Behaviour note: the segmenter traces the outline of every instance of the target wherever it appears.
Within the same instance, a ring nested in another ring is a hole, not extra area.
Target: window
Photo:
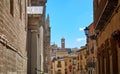
[[[83,68],[81,64],[80,67],[81,72]]]
[[[67,74],[67,69],[65,69],[65,74]]]
[[[84,57],[87,58],[87,54],[85,52]]]
[[[80,55],[80,59],[82,60],[82,55]]]
[[[62,74],[60,69],[59,71],[58,69],[57,74]]]
[[[22,5],[21,0],[18,0],[19,9],[20,15],[20,19],[22,19]]]
[[[79,61],[79,56],[77,57],[78,59]]]
[[[75,60],[73,60],[73,65],[76,65],[77,61]]]
[[[67,62],[65,62],[65,66],[67,66]]]
[[[71,62],[71,60],[68,61]]]
[[[51,69],[53,69],[53,63],[51,66]]]
[[[64,73],[67,74],[67,72]]]
[[[58,61],[57,67],[61,67],[61,61]]]
[[[78,71],[79,69],[79,62],[77,68],[78,66]]]
[[[13,17],[14,7],[14,1],[12,0],[10,0],[10,13]]]
[[[90,50],[91,50],[92,55],[94,52],[94,45],[92,45]]]
[[[71,72],[71,69],[68,70]]]

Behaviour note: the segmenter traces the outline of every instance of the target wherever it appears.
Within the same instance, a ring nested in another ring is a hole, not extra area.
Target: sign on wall
[[[27,8],[27,14],[43,14],[43,6],[30,6],[28,7]]]

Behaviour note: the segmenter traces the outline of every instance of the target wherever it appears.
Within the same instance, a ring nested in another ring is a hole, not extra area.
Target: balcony
[[[98,1],[97,3],[98,0],[94,0],[94,17],[95,29],[98,30],[102,30],[105,25],[105,23],[109,20],[112,15],[112,14],[117,6],[118,2],[118,0],[101,0],[98,5]],[[95,3],[95,1],[96,1],[96,2]]]
[[[75,65],[77,64],[77,60],[73,60],[72,64]]]
[[[87,68],[91,68],[89,67],[95,68],[95,62],[88,62],[87,64]]]

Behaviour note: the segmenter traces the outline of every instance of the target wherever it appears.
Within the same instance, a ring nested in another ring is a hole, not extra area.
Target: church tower
[[[61,48],[65,48],[65,39],[63,37],[61,40]]]

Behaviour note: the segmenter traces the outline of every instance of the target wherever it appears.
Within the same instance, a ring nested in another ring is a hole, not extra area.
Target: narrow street
[[[83,1],[77,0],[0,0],[0,74],[120,74],[120,57],[119,59],[120,53],[120,0],[81,0]]]

